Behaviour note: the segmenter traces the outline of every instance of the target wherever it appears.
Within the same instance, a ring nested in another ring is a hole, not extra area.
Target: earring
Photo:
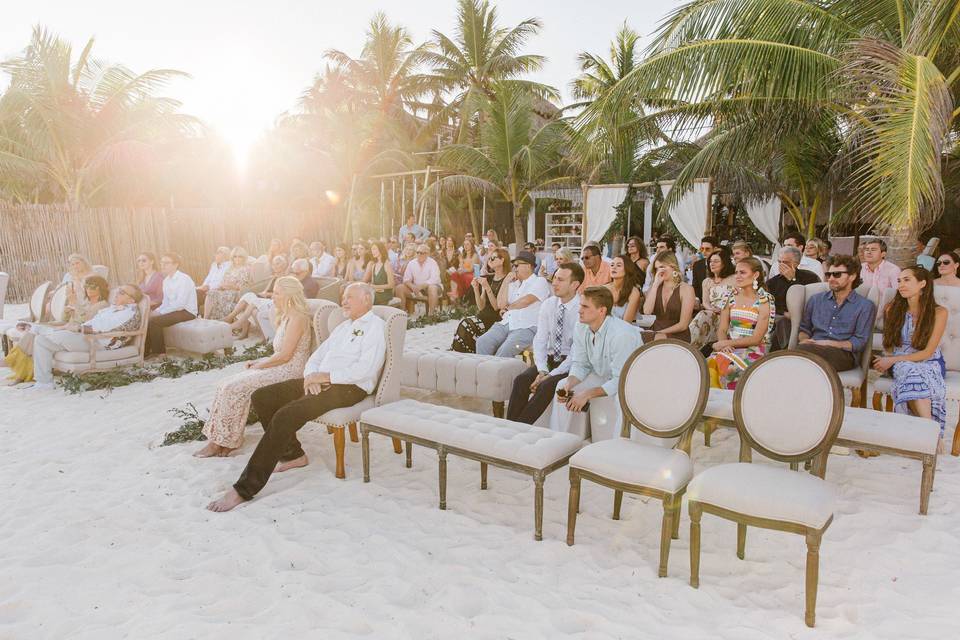
[[[759,287],[758,280],[755,279],[752,284],[752,286],[754,290],[758,290]]]

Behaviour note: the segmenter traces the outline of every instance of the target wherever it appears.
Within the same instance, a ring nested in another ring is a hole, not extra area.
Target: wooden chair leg
[[[447,468],[447,453],[444,447],[440,447],[438,450],[439,462],[439,507],[442,511],[446,509]]]
[[[808,627],[814,627],[815,623],[815,613],[818,584],[819,562],[819,550],[821,539],[820,534],[815,534],[811,533],[806,536],[807,547],[808,549],[806,563],[806,586],[805,584],[806,599],[805,622]]]
[[[570,468],[570,487],[568,501],[568,512],[567,535],[566,541],[569,546],[574,545],[574,538],[577,516],[579,509],[581,478],[576,469]]]
[[[480,470],[481,472],[481,490],[486,490],[487,488],[488,467],[488,463],[481,462]]]
[[[406,468],[412,468],[412,441],[406,441],[405,446],[406,457],[405,464]]]
[[[698,503],[694,502],[689,502],[689,514],[691,519],[690,540],[690,565],[691,569],[690,584],[694,589],[699,587],[700,542],[700,521],[702,513],[702,509]]]
[[[401,454],[403,451],[401,440],[398,438],[392,438],[393,448],[395,454]]]
[[[858,396],[859,402],[858,406],[861,408],[867,408],[867,399],[868,381],[866,377],[861,385]]]
[[[703,424],[704,445],[707,447],[711,447],[711,442],[712,434],[715,428],[712,422],[706,421]]]
[[[892,397],[893,396],[889,395],[887,397],[886,395],[885,407],[885,411],[888,412],[893,412],[894,409]]]
[[[676,515],[673,508],[673,499],[669,496],[663,500],[663,516],[661,529],[660,556],[658,571],[658,577],[666,577],[670,547],[673,529],[673,519]]]
[[[737,523],[737,555],[740,560],[744,559],[745,555],[745,544],[747,529],[747,524]]]
[[[345,479],[345,466],[344,462],[345,444],[345,431],[344,427],[334,428],[334,434],[333,432],[336,461],[335,477],[339,479]]]
[[[355,422],[352,422],[349,424],[350,440],[355,443],[360,441],[359,440],[357,429],[357,426]]]
[[[958,421],[954,434],[952,441],[951,454],[953,456],[960,456],[960,418]]]
[[[679,539],[679,535],[680,513],[682,501],[682,495],[676,495],[674,498],[674,503],[673,507],[674,511],[673,522],[672,539]]]
[[[850,407],[860,407],[860,389],[858,388],[852,390],[851,397]]]
[[[492,402],[492,412],[493,416],[499,418],[503,418],[505,414],[505,402]]]
[[[933,485],[933,477],[935,465],[935,456],[925,456],[922,460],[923,467],[920,494],[920,505],[919,512],[922,516],[927,514],[930,493]]]
[[[875,391],[872,397],[872,408],[877,411],[883,411],[883,396],[880,392]]]
[[[365,430],[362,430],[361,453],[362,451],[363,478],[364,483],[370,483],[370,459],[369,436],[369,432]]]
[[[543,488],[545,477],[543,471],[539,471],[533,473],[533,478],[535,485],[534,516],[535,516],[535,541],[542,541],[543,505],[544,497],[543,492]]]
[[[623,491],[619,490],[615,490],[614,495],[614,502],[612,520],[619,520],[620,518],[622,502],[623,495]]]

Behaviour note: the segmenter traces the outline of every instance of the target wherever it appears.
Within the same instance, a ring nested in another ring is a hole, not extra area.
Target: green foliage
[[[191,403],[187,403],[186,408],[175,408],[168,410],[168,412],[181,419],[183,424],[176,430],[165,434],[161,446],[168,446],[174,444],[206,440],[206,438],[202,433],[206,420],[200,416],[195,406]]]

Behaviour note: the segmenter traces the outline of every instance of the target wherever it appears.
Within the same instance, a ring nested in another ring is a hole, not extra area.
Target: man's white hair
[[[292,271],[298,271],[311,272],[312,268],[308,260],[304,258],[298,258],[292,263],[291,268]]]
[[[798,264],[801,262],[802,256],[801,252],[798,248],[789,246],[785,246],[780,248],[780,257],[787,257],[791,258],[794,263]]]
[[[372,306],[374,302],[375,292],[374,288],[370,284],[362,282],[353,282],[346,287],[345,292],[355,289],[359,290],[363,293],[367,303]]]

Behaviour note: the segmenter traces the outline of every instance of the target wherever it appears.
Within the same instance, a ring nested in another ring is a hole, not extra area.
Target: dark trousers
[[[303,378],[297,378],[260,388],[253,393],[251,403],[264,429],[264,435],[258,444],[234,488],[240,496],[247,500],[252,499],[265,485],[278,462],[293,460],[305,454],[295,433],[308,422],[333,409],[355,405],[367,396],[367,392],[355,385],[333,384],[317,395],[304,395]]]
[[[158,354],[165,353],[165,347],[163,329],[173,325],[195,319],[195,315],[185,310],[179,310],[165,314],[153,316],[149,320],[146,338],[145,355]]]
[[[507,412],[507,419],[528,424],[533,424],[551,404],[557,386],[568,374],[551,375],[542,380],[534,393],[530,395],[530,387],[538,374],[537,367],[530,367],[514,379]]]
[[[854,353],[839,348],[815,344],[798,344],[797,349],[805,352],[814,354],[822,357],[838,372],[854,369],[859,365],[859,363]]]

